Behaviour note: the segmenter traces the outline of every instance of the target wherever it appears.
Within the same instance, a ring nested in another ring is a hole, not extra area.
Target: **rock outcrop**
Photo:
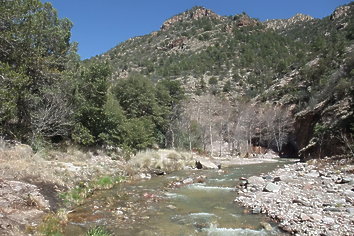
[[[257,20],[252,18],[246,14],[240,14],[242,15],[238,15],[234,17],[235,22],[236,20],[236,25],[239,27],[252,26],[256,25],[258,22]]]
[[[283,29],[300,22],[305,22],[313,20],[314,18],[308,15],[302,14],[296,14],[296,15],[288,19],[270,20],[264,22],[266,28],[276,30]]]
[[[335,20],[344,16],[346,16],[350,13],[351,7],[350,5],[345,5],[347,6],[342,6],[337,8],[331,15],[330,18],[331,20]]]
[[[161,30],[164,31],[168,30],[171,26],[178,22],[181,22],[189,20],[198,20],[205,17],[208,17],[221,20],[224,18],[222,17],[210,10],[203,7],[194,7],[194,8],[181,14],[175,16],[165,21],[161,27]]]

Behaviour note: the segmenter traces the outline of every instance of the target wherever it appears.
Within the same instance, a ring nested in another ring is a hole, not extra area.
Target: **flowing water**
[[[97,192],[87,202],[76,209],[69,216],[69,223],[66,229],[65,235],[83,235],[88,229],[98,225],[102,226],[114,235],[169,235],[173,236],[198,235],[280,235],[275,226],[273,232],[263,230],[260,223],[270,221],[265,216],[246,213],[245,209],[233,202],[236,196],[235,187],[240,177],[247,177],[268,172],[285,163],[286,161],[276,163],[268,163],[238,166],[225,168],[223,173],[213,170],[188,170],[176,172],[169,175],[153,177],[152,179],[133,183],[122,183],[110,190]],[[190,177],[194,179],[202,175],[206,176],[205,182],[201,183],[186,184],[179,187],[171,187],[171,183],[176,183]],[[276,225],[270,222],[274,226]]]

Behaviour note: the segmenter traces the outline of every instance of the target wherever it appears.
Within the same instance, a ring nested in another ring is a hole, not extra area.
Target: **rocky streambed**
[[[65,230],[64,235],[83,235],[87,230],[96,226],[103,226],[113,235],[200,235],[204,236],[209,235],[284,235],[278,229],[275,223],[262,215],[253,215],[246,212],[244,208],[233,203],[237,181],[242,176],[250,176],[268,172],[289,162],[287,160],[280,160],[276,162],[267,162],[247,165],[243,164],[224,167],[220,170],[216,169],[186,169],[163,175],[152,176],[148,173],[140,174],[143,179],[122,183],[109,190],[97,192],[83,204],[72,210],[68,217],[68,223]],[[200,161],[205,164],[205,161]]]
[[[247,178],[240,178],[238,195],[235,201],[249,208],[252,213],[256,214],[263,213],[280,222],[279,227],[283,230],[292,234],[301,235],[331,235],[335,236],[344,235],[354,235],[354,165],[345,164],[339,165],[328,162],[313,161],[309,163],[299,163],[286,165],[282,168],[260,176],[254,176]]]

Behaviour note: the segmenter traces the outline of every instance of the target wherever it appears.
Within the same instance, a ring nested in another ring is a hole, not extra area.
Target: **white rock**
[[[268,192],[279,192],[280,188],[280,186],[276,184],[272,183],[268,183],[264,188],[263,191]]]
[[[218,166],[214,163],[209,160],[203,159],[199,160],[199,161],[202,165],[203,169],[218,169]]]
[[[193,179],[192,178],[188,178],[184,180],[181,182],[184,184],[192,184],[193,183]]]
[[[322,220],[323,223],[330,225],[335,223],[335,220],[332,218],[328,217],[324,217]]]
[[[251,185],[261,185],[265,183],[265,180],[261,177],[256,176],[252,176],[248,178],[248,184]]]

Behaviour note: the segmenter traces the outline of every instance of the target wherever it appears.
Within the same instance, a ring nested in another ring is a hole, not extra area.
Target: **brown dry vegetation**
[[[124,165],[124,161],[113,160],[102,152],[95,153],[89,152],[84,152],[73,148],[69,148],[64,152],[49,150],[42,150],[34,154],[30,146],[21,144],[10,147],[2,148],[0,151],[0,178],[5,179],[11,179],[22,180],[33,183],[50,183],[58,186],[59,187],[72,188],[78,181],[88,181],[95,177],[106,175],[112,175],[123,174]]]
[[[115,176],[124,174],[124,161],[114,160],[109,156],[98,150],[95,154],[89,151],[85,152],[71,147],[64,151],[47,150],[43,149],[35,154],[29,145],[20,144],[10,145],[0,140],[0,235],[25,235],[33,230],[40,223],[38,230],[47,227],[47,223],[40,225],[41,219],[47,215],[52,215],[51,211],[59,209],[59,194],[63,191],[67,191],[74,188],[80,182],[86,183],[97,179],[103,176]]]
[[[186,152],[178,152],[174,150],[164,150],[149,150],[140,152],[129,161],[127,166],[131,173],[143,171],[160,170],[166,172],[170,172],[183,169],[186,167],[194,167],[196,155]]]

